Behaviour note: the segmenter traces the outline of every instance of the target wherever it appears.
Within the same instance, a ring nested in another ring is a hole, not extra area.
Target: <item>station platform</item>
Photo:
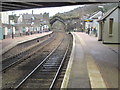
[[[62,83],[61,88],[93,88],[91,89],[100,88],[105,88],[103,89],[110,88],[118,88],[118,72],[119,74],[118,65],[118,49],[119,45],[114,45],[114,46],[110,44],[108,45],[102,44],[102,42],[98,41],[96,37],[92,36],[89,36],[88,34],[80,32],[72,32],[73,38],[73,46],[72,51],[65,75]]]
[[[22,43],[35,39],[48,35],[52,33],[52,31],[48,31],[50,32],[45,32],[37,34],[29,35],[19,37],[15,37],[12,39],[13,38],[9,38],[1,40],[0,41],[0,51],[2,51],[1,54],[5,53],[6,52],[10,49],[21,43]]]

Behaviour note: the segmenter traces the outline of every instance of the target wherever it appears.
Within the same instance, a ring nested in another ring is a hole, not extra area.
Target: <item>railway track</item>
[[[2,63],[2,71],[4,72],[11,67],[23,61],[24,60],[25,60],[36,53],[39,52],[40,49],[51,42],[52,42],[52,39],[53,41],[55,36],[52,37],[42,42],[36,44],[26,49],[18,54],[15,55],[7,58],[5,59],[1,62],[0,63]]]
[[[55,81],[56,81],[62,66],[66,57],[68,51],[69,45],[67,41],[68,41],[67,37],[66,39],[63,39],[59,44],[45,59],[26,76],[14,89],[15,90],[21,89],[24,90],[26,88],[34,89],[37,88],[35,89],[40,88],[38,89],[42,88],[41,89],[45,88],[49,88],[49,90],[51,90],[53,87],[55,83]]]
[[[5,72],[5,74],[3,71],[2,75],[3,77],[2,84],[2,90],[6,90],[16,87],[19,83],[20,82],[35,68],[38,64],[42,62],[42,61],[53,49],[54,48],[58,45],[61,40],[65,37],[65,33],[63,32],[55,32],[56,36],[54,40],[52,42],[45,46],[36,53],[32,55],[28,58],[25,60],[21,61],[21,63],[17,64],[16,64]],[[68,43],[67,41],[63,43]]]
[[[68,52],[67,54],[64,62],[61,70],[59,74],[55,83],[53,87],[55,89],[60,89],[62,84],[65,73],[67,68],[70,57],[72,49],[73,43],[73,39],[71,34],[69,32],[69,38],[70,42]]]

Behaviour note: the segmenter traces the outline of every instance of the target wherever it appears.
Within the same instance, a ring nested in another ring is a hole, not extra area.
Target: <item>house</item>
[[[9,21],[9,17],[7,12],[0,12],[0,40],[4,39],[6,34],[7,35],[8,35],[8,31]]]
[[[120,29],[120,6],[119,5],[110,10],[106,13],[105,13],[103,17],[100,17],[102,18],[98,21],[100,26],[99,29],[99,35],[98,40],[102,40],[104,44],[105,43],[120,43],[120,41],[118,40],[120,37],[119,33]]]
[[[46,25],[48,26],[49,25],[49,13],[45,13],[45,14],[34,14],[32,13],[32,14],[24,14],[22,15],[22,22],[21,23],[23,23],[23,26],[22,27],[24,27],[27,31],[29,30],[31,33],[36,33],[36,32],[43,32],[43,28],[45,28]],[[28,29],[28,30],[27,29]]]
[[[8,31],[8,35],[6,35],[6,38],[8,38],[12,36],[12,38],[17,37],[15,36],[19,36],[19,32],[17,27],[19,15],[18,17],[16,14],[12,15],[14,14],[10,15],[9,16],[9,24],[8,29],[9,27]]]

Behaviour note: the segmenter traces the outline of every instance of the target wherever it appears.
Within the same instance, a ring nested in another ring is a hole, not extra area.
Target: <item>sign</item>
[[[91,19],[87,19],[83,21],[87,22],[93,22],[93,20]]]

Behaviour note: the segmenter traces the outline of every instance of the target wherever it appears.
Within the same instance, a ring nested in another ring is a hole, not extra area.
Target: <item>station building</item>
[[[120,16],[120,6],[116,6],[116,7],[110,10],[106,13],[105,14],[98,22],[99,22],[99,26],[101,26],[99,28],[100,32],[99,30],[99,35],[98,39],[103,41],[103,43],[120,43],[119,39],[120,37],[119,33],[120,27],[120,18],[119,20]]]
[[[103,13],[101,11],[97,11],[99,12],[96,12],[91,15],[86,19],[84,20],[85,24],[86,30],[90,29],[90,33],[88,34],[92,35],[97,36],[99,32],[99,23],[97,21],[102,17]],[[96,29],[96,31],[93,30]]]

